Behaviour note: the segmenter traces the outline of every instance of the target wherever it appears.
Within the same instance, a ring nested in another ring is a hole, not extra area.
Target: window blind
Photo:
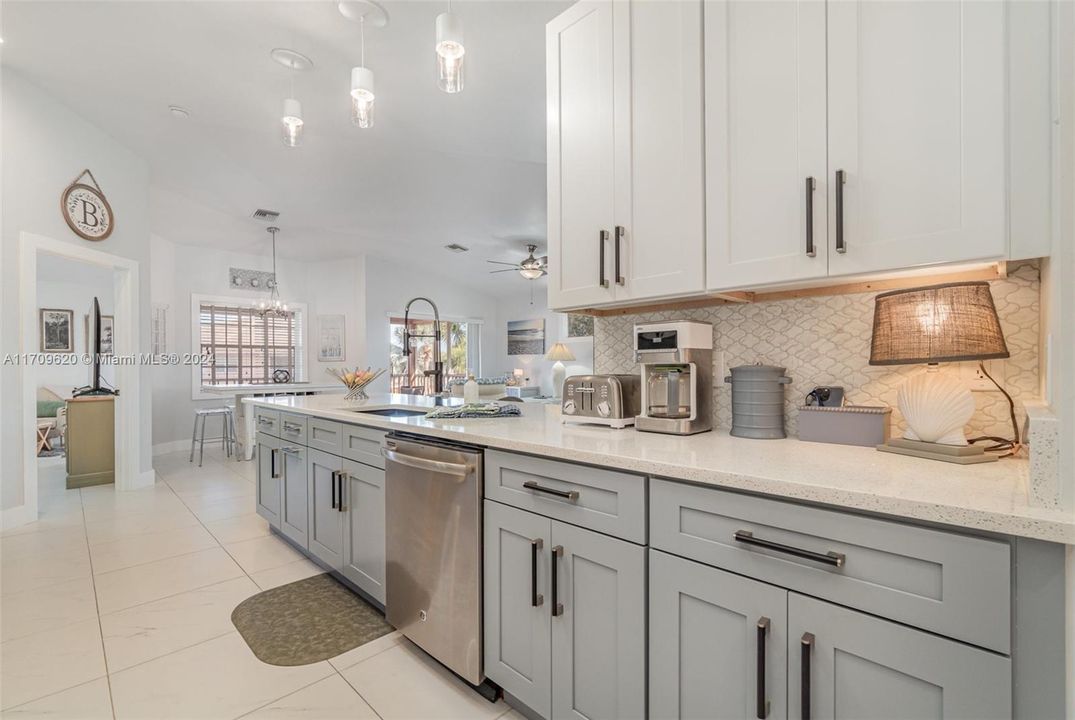
[[[203,355],[211,356],[211,360],[202,365],[202,383],[206,385],[222,385],[246,383],[259,384],[272,382],[272,373],[279,369],[288,370],[293,380],[300,380],[304,371],[302,355],[302,325],[300,313],[291,312],[281,316],[262,316],[253,308],[203,302],[200,306],[199,343]]]

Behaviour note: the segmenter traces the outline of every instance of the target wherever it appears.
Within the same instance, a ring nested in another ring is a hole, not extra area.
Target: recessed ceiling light
[[[179,119],[188,119],[191,113],[184,107],[176,105],[170,105],[168,108],[170,115]]]
[[[304,71],[312,69],[314,65],[313,61],[307,56],[297,51],[286,48],[273,48],[270,53],[270,57],[276,62],[292,70],[300,71]]]

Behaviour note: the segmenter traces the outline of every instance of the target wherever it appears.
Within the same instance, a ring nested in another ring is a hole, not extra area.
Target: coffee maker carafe
[[[686,435],[708,431],[712,426],[712,326],[707,323],[688,321],[641,324],[634,327],[636,359],[641,365],[642,410],[635,423],[636,430]]]

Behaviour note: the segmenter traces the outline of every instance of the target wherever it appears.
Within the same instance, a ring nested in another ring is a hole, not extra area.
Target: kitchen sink
[[[428,410],[397,408],[381,408],[383,409],[357,410],[354,412],[365,414],[375,415],[389,417],[412,417],[423,416],[427,414]]]

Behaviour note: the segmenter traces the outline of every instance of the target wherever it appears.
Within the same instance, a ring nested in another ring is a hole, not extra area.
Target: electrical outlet
[[[978,360],[959,363],[961,377],[970,390],[979,392],[998,391],[995,384],[981,372]],[[993,359],[984,361],[986,371],[992,376],[995,381],[1001,385],[1005,385],[1005,364],[1003,359]]]

